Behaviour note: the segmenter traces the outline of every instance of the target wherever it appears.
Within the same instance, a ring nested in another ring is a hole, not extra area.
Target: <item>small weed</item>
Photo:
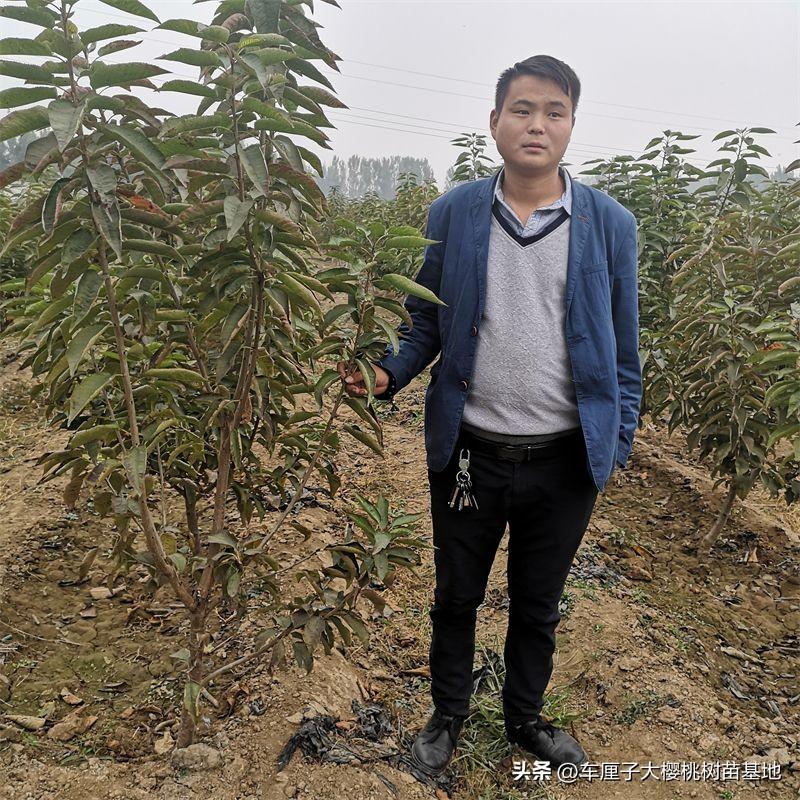
[[[576,598],[574,594],[568,590],[565,590],[562,595],[558,608],[560,614],[562,619],[568,618],[574,609]]]
[[[665,703],[667,698],[662,697],[655,691],[648,689],[643,696],[632,701],[622,711],[618,712],[614,715],[614,721],[620,724],[630,726],[638,719],[660,707]]]
[[[28,732],[21,732],[20,741],[25,745],[41,749],[46,749],[46,744],[39,739],[34,733]]]
[[[647,604],[649,600],[647,593],[641,588],[637,588],[632,592],[630,596],[633,602],[641,604]]]

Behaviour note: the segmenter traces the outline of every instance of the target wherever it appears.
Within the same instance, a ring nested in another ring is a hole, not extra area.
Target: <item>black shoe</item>
[[[518,745],[524,750],[534,755],[539,760],[550,762],[551,767],[557,767],[565,763],[579,765],[588,761],[587,754],[578,742],[565,731],[539,718],[514,726],[506,725],[507,738],[511,742]]]
[[[443,771],[452,757],[465,717],[459,716],[444,715],[435,708],[433,713],[426,725],[417,736],[412,746],[412,760],[422,771],[431,776],[436,775]]]

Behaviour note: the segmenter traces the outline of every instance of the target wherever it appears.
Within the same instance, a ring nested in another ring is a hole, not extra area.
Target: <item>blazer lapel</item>
[[[565,315],[568,315],[574,292],[577,277],[585,261],[585,247],[589,230],[592,224],[592,215],[588,201],[589,190],[586,186],[573,180],[572,185],[572,212],[570,222],[569,251],[568,257],[565,302]]]
[[[488,260],[488,250],[492,212],[491,212],[496,184],[499,178],[500,170],[489,178],[481,180],[478,184],[478,189],[470,209],[473,227],[475,262],[479,293],[478,310],[477,319],[480,320],[483,314],[485,303]]]

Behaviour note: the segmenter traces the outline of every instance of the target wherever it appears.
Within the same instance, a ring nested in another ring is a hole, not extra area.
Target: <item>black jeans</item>
[[[484,599],[489,575],[498,546],[508,523],[510,536],[508,558],[509,621],[504,651],[506,675],[503,690],[503,703],[506,725],[535,719],[543,706],[543,697],[552,672],[552,656],[555,649],[555,630],[560,618],[558,606],[569,571],[589,521],[598,493],[587,467],[583,435],[557,439],[538,450],[532,461],[516,463],[470,449],[470,475],[479,509],[455,510],[447,505],[455,485],[461,448],[470,446],[462,430],[450,461],[443,472],[429,472],[436,584],[430,615],[433,629],[430,653],[431,693],[434,704],[443,714],[467,715],[471,695],[477,609]]]

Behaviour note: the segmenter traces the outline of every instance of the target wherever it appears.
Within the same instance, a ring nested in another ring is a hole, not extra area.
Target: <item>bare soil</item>
[[[209,712],[202,739],[222,755],[222,765],[201,772],[173,767],[169,739],[176,728],[183,674],[169,654],[183,647],[184,621],[167,589],[148,595],[136,571],[107,580],[110,529],[84,501],[68,510],[61,498],[66,478],[40,485],[36,457],[61,445],[65,435],[47,428],[26,376],[7,362],[0,375],[0,710],[0,798],[17,800],[106,798],[333,799],[446,797],[462,798],[529,797],[576,798],[793,798],[799,797],[800,514],[760,491],[738,506],[710,558],[699,563],[686,544],[708,530],[724,498],[678,433],[668,436],[661,422],[645,418],[626,471],[616,473],[599,499],[565,592],[547,712],[563,716],[594,762],[636,763],[780,761],[780,780],[663,781],[650,778],[536,784],[512,779],[512,761],[525,755],[507,748],[497,762],[468,774],[462,751],[438,789],[383,761],[344,764],[316,763],[297,752],[280,773],[277,758],[304,715],[330,714],[352,725],[352,701],[381,703],[396,723],[389,750],[424,723],[431,709],[426,672],[434,575],[430,550],[417,574],[402,574],[386,594],[390,605],[383,615],[365,604],[372,641],[317,654],[311,675],[291,662],[270,670],[265,664],[230,681]],[[316,488],[297,518],[316,532],[307,542],[288,531],[277,545],[297,557],[339,537],[354,490],[374,498],[381,492],[409,512],[423,512],[421,532],[430,537],[422,416],[426,372],[401,394],[396,408],[381,404],[385,436],[384,459],[356,443],[344,456],[342,489],[332,501]],[[493,569],[478,628],[479,646],[501,652],[507,617],[505,538]],[[255,611],[238,629],[220,619],[217,645],[234,658],[258,630],[259,584],[248,586]],[[10,716],[46,718],[43,730],[27,730]],[[101,552],[81,580],[81,563],[97,545]],[[486,721],[472,718],[464,732],[477,731]]]

